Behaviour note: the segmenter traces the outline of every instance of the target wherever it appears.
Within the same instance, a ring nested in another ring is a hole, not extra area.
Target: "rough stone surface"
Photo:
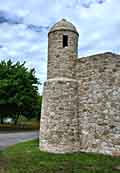
[[[66,79],[62,79],[48,80],[45,85],[44,88],[44,93],[43,110],[42,115],[44,115],[41,120],[41,149],[48,150],[46,151],[51,151],[51,148],[54,153],[54,149],[57,152],[67,152],[79,150],[79,127],[77,111],[77,104],[78,100],[77,91],[78,83],[76,80]]]
[[[43,103],[41,120],[40,139],[40,149],[45,151],[57,153],[73,152],[77,151],[94,152],[107,154],[114,155],[118,155],[120,152],[120,55],[117,55],[110,52],[77,59],[78,39],[78,34],[76,30],[73,32],[67,28],[64,30],[58,30],[49,33],[48,46],[48,80],[44,83]],[[62,48],[62,39],[64,34],[68,36],[68,47]]]
[[[48,39],[48,71],[47,75],[48,79],[59,77],[75,78],[75,66],[77,53],[78,41],[78,35],[75,33],[71,31],[55,31],[50,33]],[[63,43],[62,45],[63,39],[63,34],[65,35],[69,35],[68,40],[69,47],[67,47],[63,48]]]
[[[64,19],[62,19],[62,20],[58,22],[50,29],[49,33],[52,32],[60,30],[60,31],[62,30],[66,31],[65,30],[69,31],[73,31],[73,32],[77,33],[76,27],[71,23],[67,21]]]
[[[107,154],[111,154],[116,153],[120,151],[120,56],[110,53],[104,53],[106,54],[101,54],[85,58],[77,59],[76,68],[76,79],[79,83],[78,87],[79,107],[78,105],[79,123],[81,131],[80,138],[81,144],[80,146],[82,150],[93,152],[99,152]]]

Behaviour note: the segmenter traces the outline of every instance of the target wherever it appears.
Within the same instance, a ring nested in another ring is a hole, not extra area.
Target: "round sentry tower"
[[[78,51],[78,33],[74,25],[64,19],[62,19],[62,20],[55,24],[50,30],[48,34],[48,71],[47,75],[48,79],[59,77],[66,77],[73,78],[75,74],[74,73],[74,68],[73,68],[75,64],[74,59],[75,61]]]
[[[79,133],[78,112],[78,99],[77,95],[78,83],[75,78],[75,66],[78,50],[78,33],[74,25],[64,19],[55,24],[50,30],[48,34],[48,67],[47,80],[44,84],[43,100],[41,117],[40,126],[40,150],[45,151],[56,153],[60,153],[71,152],[79,151],[80,145]]]

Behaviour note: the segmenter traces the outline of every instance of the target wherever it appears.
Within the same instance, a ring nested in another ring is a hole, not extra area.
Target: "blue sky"
[[[109,51],[116,53],[120,53],[120,0],[0,0],[0,60],[7,59],[11,58],[14,61],[20,60],[21,62],[26,61],[26,66],[30,68],[35,68],[37,77],[39,78],[42,83],[46,80],[47,62],[47,34],[51,26],[62,18],[65,18],[70,21],[76,26],[79,33],[79,57],[86,56],[98,53]],[[40,92],[43,90],[40,88]]]

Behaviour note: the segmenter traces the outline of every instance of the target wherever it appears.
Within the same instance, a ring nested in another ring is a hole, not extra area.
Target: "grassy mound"
[[[53,154],[42,152],[39,151],[38,144],[38,140],[33,140],[35,141],[31,141],[15,145],[5,150],[0,152],[0,173],[115,173],[120,172],[114,169],[116,166],[120,166],[120,158],[116,157],[106,156],[98,154],[90,154],[92,153],[87,154],[83,153],[65,154],[59,155],[61,154]]]

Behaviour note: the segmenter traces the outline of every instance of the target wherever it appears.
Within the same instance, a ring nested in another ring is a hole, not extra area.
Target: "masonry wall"
[[[41,121],[40,136],[40,150],[56,153],[72,152],[79,151],[80,149],[79,127],[78,116],[78,94],[77,96],[78,83],[76,80],[64,78],[57,78],[53,79],[49,79],[45,84],[44,89],[44,93],[42,113]]]
[[[80,140],[80,150],[88,152],[97,152],[109,154],[113,154],[119,152],[120,152],[120,56],[110,53],[104,53],[106,54],[101,54],[89,57],[78,59],[76,61],[76,79],[79,83],[78,88],[78,98],[79,102],[78,109],[78,116],[79,126],[80,132],[79,130]]]
[[[78,46],[78,35],[76,32],[70,31],[66,31],[62,30],[60,31],[56,31],[49,33],[48,42],[48,67],[47,78],[50,79],[58,77],[75,78],[75,70],[74,72],[75,66],[75,61],[77,56]],[[68,47],[63,48],[63,35],[67,35],[68,37]]]

